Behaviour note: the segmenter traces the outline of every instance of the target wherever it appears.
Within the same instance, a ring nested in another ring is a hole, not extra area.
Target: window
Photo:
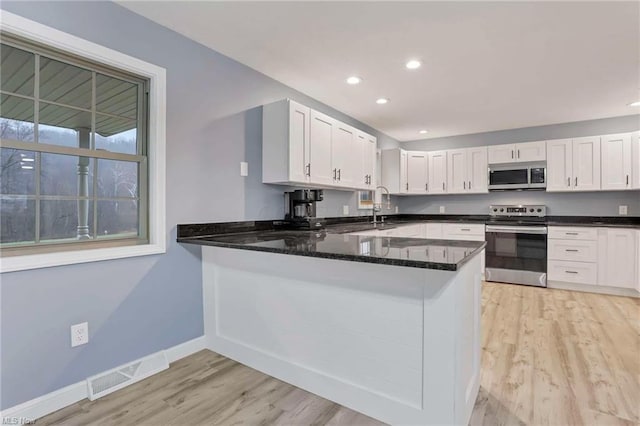
[[[6,27],[4,13],[0,48],[0,247],[2,251],[2,271],[39,267],[36,258],[43,259],[49,254],[74,253],[63,258],[52,256],[44,266],[164,252],[164,205],[164,70],[16,16],[12,14]],[[40,28],[47,43],[22,37],[17,29],[26,27],[29,37]],[[60,50],[54,40],[64,38],[64,47],[76,44],[76,51]],[[125,66],[110,66],[94,60],[96,56]],[[78,55],[78,50],[90,49],[94,58]],[[137,247],[132,250],[119,250],[126,247]],[[91,252],[89,257],[77,252]]]

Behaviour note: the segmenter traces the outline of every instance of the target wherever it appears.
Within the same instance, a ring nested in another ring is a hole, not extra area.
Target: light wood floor
[[[483,341],[481,387],[470,425],[640,425],[640,299],[519,286],[485,283],[483,287],[482,329]],[[380,425],[377,421],[270,377],[209,351],[202,351],[171,365],[169,370],[93,402],[85,400],[38,420],[38,425],[229,425]]]

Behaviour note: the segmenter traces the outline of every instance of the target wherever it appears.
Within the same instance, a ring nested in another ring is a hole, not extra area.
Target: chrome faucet
[[[382,205],[380,204],[376,204],[375,199],[375,193],[374,195],[373,206],[372,211],[373,209],[373,221],[374,227],[377,223],[377,213],[381,211],[382,209]],[[376,191],[379,189],[383,189],[386,193],[386,208],[389,209],[391,208],[390,195],[390,193],[388,189],[384,186],[376,186]]]

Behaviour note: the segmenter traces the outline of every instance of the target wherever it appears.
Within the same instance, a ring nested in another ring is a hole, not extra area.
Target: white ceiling
[[[626,105],[640,99],[640,2],[219,2],[125,2],[120,3],[131,10],[228,56],[343,112],[401,141],[422,139],[419,129],[429,129],[428,138],[634,114],[640,110]],[[419,70],[409,71],[403,65],[409,58],[419,58],[424,64]],[[359,75],[364,81],[358,86],[348,86],[344,80],[351,75]],[[388,105],[376,105],[375,99],[388,96]]]

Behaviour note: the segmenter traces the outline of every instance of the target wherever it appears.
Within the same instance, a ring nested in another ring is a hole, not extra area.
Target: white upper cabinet
[[[383,150],[381,154],[381,164],[382,170],[381,177],[382,181],[381,184],[387,188],[391,194],[408,194],[408,189],[407,162],[408,156],[407,151],[397,148],[393,149]]]
[[[471,148],[467,150],[467,177],[468,179],[467,192],[472,193],[488,193],[488,152],[487,147],[479,147],[477,148]]]
[[[355,160],[357,165],[354,177],[354,187],[365,190],[373,190],[376,186],[376,178],[375,173],[377,142],[377,138],[360,131],[356,131],[356,149],[357,157]]]
[[[547,166],[547,192],[572,191],[592,191],[600,189],[600,137],[586,137],[584,138],[555,140],[547,142],[547,151],[548,155]]]
[[[487,175],[488,171],[487,160],[487,147],[481,147],[477,148],[472,148],[453,150],[448,150],[447,175],[447,193],[486,193],[488,189]]]
[[[304,106],[295,102],[286,100],[263,106],[263,183],[282,183],[289,182],[305,184],[309,182],[310,156],[310,108]]]
[[[317,111],[311,110],[310,119],[310,183],[322,185],[333,185],[335,182],[334,176],[337,176],[337,169],[334,174],[332,158],[332,147],[333,139],[335,134],[334,127],[336,123],[334,119]]]
[[[531,142],[502,145],[493,145],[488,147],[488,164],[495,164],[519,162],[525,162],[546,161],[546,145],[545,141],[537,141],[535,142]]]
[[[631,163],[632,169],[632,189],[640,189],[640,132],[635,132],[631,134],[631,147],[632,159]]]
[[[520,162],[535,162],[544,161],[547,159],[546,154],[546,141],[537,141],[535,142],[531,142],[521,143],[515,144],[516,160]]]
[[[559,140],[547,141],[547,151],[548,155],[547,164],[547,185],[546,190],[556,192],[573,190],[571,175],[572,175],[572,164],[573,160],[572,147],[572,139],[561,139]]]
[[[447,192],[446,184],[447,180],[447,151],[436,151],[428,153],[428,183],[429,185],[428,192],[432,194],[443,193]]]
[[[599,190],[601,186],[600,177],[600,137],[585,137],[572,140],[573,158],[573,180],[574,190],[579,191],[588,191]]]
[[[411,194],[425,194],[428,190],[428,160],[426,152],[416,151],[407,151],[407,192]]]
[[[493,145],[488,147],[488,163],[491,164],[510,163],[516,161],[515,156],[516,155],[515,148],[515,144],[509,144],[507,145]]]
[[[601,137],[601,182],[603,190],[620,190],[631,189],[632,185],[632,171],[631,134],[627,133],[623,134],[607,135]]]
[[[456,150],[449,150],[448,154],[447,179],[448,193],[452,194],[455,193],[462,193],[466,192],[468,179],[467,176],[467,149],[458,149]]]
[[[284,100],[263,106],[263,182],[280,184],[335,188],[340,189],[375,189],[376,149],[376,138],[330,117],[291,100]]]

